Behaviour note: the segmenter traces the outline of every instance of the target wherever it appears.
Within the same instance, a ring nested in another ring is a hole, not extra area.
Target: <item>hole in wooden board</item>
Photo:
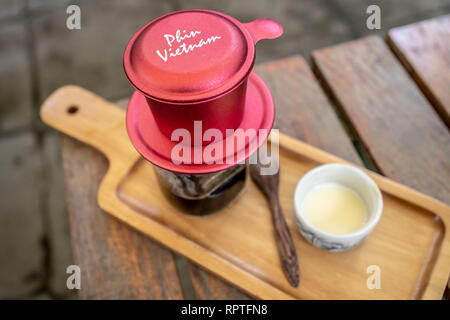
[[[67,112],[68,114],[72,114],[72,115],[77,113],[79,109],[79,107],[75,105],[72,105],[67,108]]]

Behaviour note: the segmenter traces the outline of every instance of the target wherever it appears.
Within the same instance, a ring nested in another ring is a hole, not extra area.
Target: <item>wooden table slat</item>
[[[270,89],[274,99],[276,112],[276,117],[274,128],[278,128],[282,132],[341,157],[356,164],[363,164],[326,96],[312,72],[307,62],[300,56],[293,56],[288,58],[260,65],[255,68],[255,72],[262,77]]]
[[[392,29],[388,34],[388,42],[403,64],[416,81],[435,108],[448,127],[450,128],[450,14],[442,17],[428,20]]]
[[[97,204],[98,187],[107,169],[107,161],[99,152],[86,145],[66,136],[61,137],[62,157],[65,179],[66,197],[71,229],[71,235],[75,261],[81,270],[81,281],[80,298],[85,299],[183,299],[182,293],[178,279],[172,253],[157,243],[117,220],[100,209]]]
[[[195,289],[196,298],[200,300],[206,300],[210,299],[217,300],[246,300],[251,299],[251,297],[239,289],[236,288],[229,284],[225,281],[213,275],[208,271],[203,268],[192,263],[189,263],[189,269],[191,276],[193,285]]]
[[[323,49],[313,52],[313,60],[326,85],[338,103],[341,110],[349,120],[383,174],[444,202],[450,203],[450,135],[445,125],[382,39],[378,37],[365,38]]]

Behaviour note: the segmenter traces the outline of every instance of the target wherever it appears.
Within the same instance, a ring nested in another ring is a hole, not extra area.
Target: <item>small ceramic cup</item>
[[[302,235],[307,241],[320,248],[330,251],[342,251],[350,249],[358,245],[368,236],[380,219],[382,212],[383,202],[381,193],[375,182],[365,173],[361,170],[353,166],[344,164],[327,164],[315,168],[303,176],[296,187],[294,194],[294,206],[297,225]],[[362,227],[353,233],[343,234],[334,234],[321,230],[310,223],[305,217],[302,211],[302,207],[305,199],[312,190],[320,185],[330,183],[339,184],[352,190],[358,194],[365,204],[367,217],[366,221]]]

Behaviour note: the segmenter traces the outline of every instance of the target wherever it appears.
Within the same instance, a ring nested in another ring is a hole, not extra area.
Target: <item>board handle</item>
[[[40,111],[40,115],[44,123],[74,138],[92,146],[102,152],[110,161],[116,157],[125,157],[134,158],[138,156],[129,139],[125,127],[125,111],[119,108],[115,105],[92,93],[78,86],[69,85],[60,88],[51,94],[44,102]],[[121,146],[129,146],[125,149]],[[120,150],[116,147],[120,145]]]

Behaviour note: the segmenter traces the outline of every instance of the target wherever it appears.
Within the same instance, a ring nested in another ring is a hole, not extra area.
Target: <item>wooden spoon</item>
[[[283,215],[278,196],[279,176],[279,171],[273,175],[261,175],[261,168],[260,164],[250,164],[250,176],[255,183],[263,192],[268,200],[272,216],[272,220],[274,225],[275,237],[284,273],[290,284],[295,288],[299,286],[300,276],[297,254],[288,226]]]

